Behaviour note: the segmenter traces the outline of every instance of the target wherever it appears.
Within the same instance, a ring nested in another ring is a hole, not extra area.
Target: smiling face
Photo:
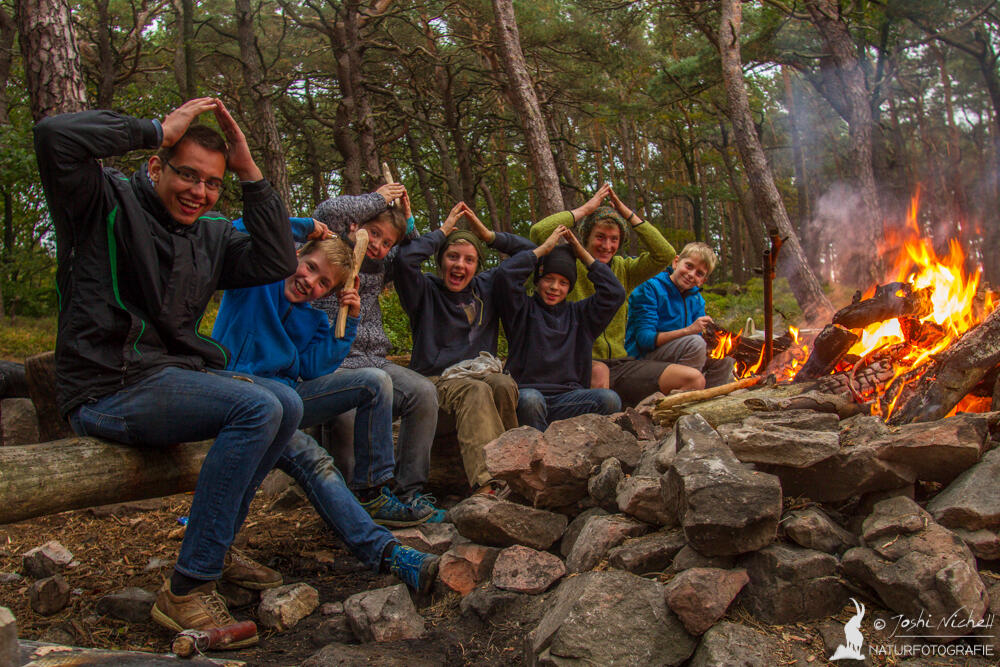
[[[447,247],[444,252],[441,259],[441,275],[448,290],[454,292],[460,292],[468,286],[475,274],[478,267],[478,252],[472,244],[466,241],[459,241]]]
[[[158,155],[149,159],[149,173],[157,193],[170,215],[180,224],[190,225],[214,206],[220,195],[220,189],[207,187],[206,182],[221,184],[226,168],[226,159],[223,153],[210,150],[192,141],[182,141],[167,165]],[[198,181],[191,183],[192,178]]]
[[[621,231],[618,225],[613,223],[597,222],[593,227],[587,240],[586,249],[595,259],[604,263],[609,263],[619,248],[621,240]]]
[[[537,287],[537,291],[545,305],[553,306],[563,301],[566,297],[570,288],[570,283],[568,279],[560,274],[554,273],[547,273],[538,280]]]
[[[401,235],[391,222],[384,220],[375,220],[364,223],[362,226],[368,233],[369,237],[369,242],[367,247],[366,256],[371,259],[376,260],[380,260],[384,258],[395,244],[399,242]]]
[[[673,262],[673,271],[670,275],[670,279],[678,288],[682,293],[694,287],[699,287],[704,284],[709,274],[709,268],[700,260],[691,256],[684,257],[676,256]]]
[[[346,274],[345,267],[331,265],[324,254],[318,250],[299,257],[298,267],[292,275],[285,279],[284,290],[284,295],[289,302],[294,303],[309,302],[327,295],[344,281]]]

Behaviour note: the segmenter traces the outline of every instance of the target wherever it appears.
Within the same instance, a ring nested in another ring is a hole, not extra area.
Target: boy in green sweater
[[[675,249],[652,224],[642,220],[620,200],[609,184],[603,184],[591,199],[578,208],[549,216],[534,224],[529,231],[529,239],[539,245],[560,225],[575,229],[585,248],[595,259],[608,265],[628,294],[634,289],[666,268],[675,257]],[[591,388],[613,388],[620,396],[624,404],[635,404],[646,396],[638,396],[634,388],[649,386],[645,376],[652,375],[653,384],[665,367],[656,363],[628,357],[625,347],[625,336],[628,308],[626,300],[604,331],[596,339],[591,353],[594,360]],[[596,292],[584,266],[578,262],[578,280],[566,300],[578,301],[590,296]],[[618,253],[629,227],[635,232],[644,248],[637,257],[625,257]],[[611,206],[601,206],[606,198],[610,198]]]

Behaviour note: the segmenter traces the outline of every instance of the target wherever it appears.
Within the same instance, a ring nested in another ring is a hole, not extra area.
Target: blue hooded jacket
[[[629,297],[628,314],[625,339],[625,347],[630,356],[638,358],[654,350],[657,332],[672,331],[686,327],[693,323],[696,319],[705,315],[705,302],[698,287],[693,287],[682,294],[670,278],[674,267],[669,267],[636,288]]]
[[[313,307],[308,303],[291,303],[284,296],[284,280],[266,285],[225,291],[211,335],[231,351],[231,359],[226,369],[278,380],[294,387],[298,381],[320,377],[335,371],[348,353],[356,333],[358,318],[348,317],[345,336],[341,340],[334,337],[326,313]],[[298,242],[312,230],[312,219],[292,218],[293,234]],[[238,220],[233,222],[239,229],[242,221]]]

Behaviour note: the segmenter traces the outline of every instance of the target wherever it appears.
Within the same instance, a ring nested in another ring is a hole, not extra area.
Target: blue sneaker
[[[382,487],[380,495],[368,502],[361,503],[362,507],[367,511],[376,524],[391,527],[407,527],[421,524],[430,519],[431,513],[426,507],[406,504],[399,500],[387,487]]]
[[[416,493],[409,504],[413,507],[417,507],[419,511],[428,510],[429,514],[425,523],[442,523],[446,521],[447,511],[436,506],[437,500],[433,495],[429,494]]]
[[[416,549],[396,543],[386,561],[389,572],[396,576],[412,589],[420,593],[427,593],[433,585],[438,570],[439,556],[422,552]]]

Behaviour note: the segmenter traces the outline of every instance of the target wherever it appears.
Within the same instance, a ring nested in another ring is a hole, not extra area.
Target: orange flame
[[[981,268],[970,275],[965,271],[965,254],[956,240],[950,240],[947,254],[943,257],[938,256],[930,241],[922,236],[917,223],[919,192],[911,201],[906,224],[897,239],[890,239],[903,247],[890,274],[895,281],[909,283],[915,291],[932,287],[931,302],[933,306],[931,313],[920,319],[920,323],[933,323],[943,335],[924,345],[911,341],[905,356],[895,359],[895,378],[927,363],[932,356],[943,350],[964,333],[979,323],[984,316],[993,309],[992,295],[988,294],[982,306],[976,307],[975,299],[981,276]],[[861,332],[861,338],[848,353],[862,357],[883,346],[907,342],[900,320],[894,319],[871,325]],[[900,394],[896,394],[890,403],[886,416],[890,415]]]

